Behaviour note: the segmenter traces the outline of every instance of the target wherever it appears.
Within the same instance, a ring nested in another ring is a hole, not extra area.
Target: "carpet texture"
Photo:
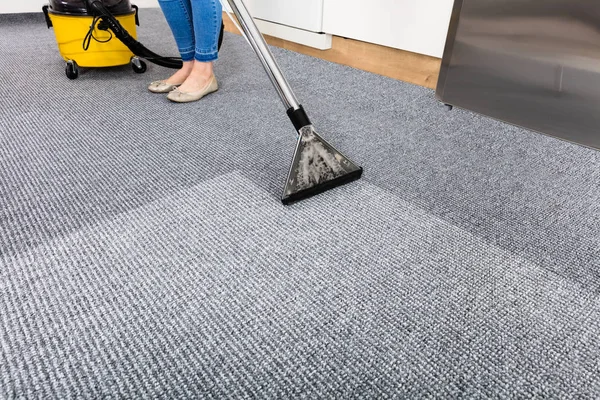
[[[365,169],[364,179],[286,208],[278,200],[294,149],[295,135],[276,94],[250,48],[241,37],[227,33],[216,69],[220,90],[197,103],[175,104],[145,89],[150,81],[164,78],[170,71],[151,65],[145,74],[134,74],[129,67],[84,70],[76,81],[67,80],[54,38],[41,15],[0,15],[0,75],[5,89],[0,106],[0,399],[186,398],[599,398],[600,386],[600,153],[460,110],[445,112],[430,90],[276,48],[271,49],[319,132]],[[140,40],[157,53],[174,56],[177,51],[160,11],[141,9]]]

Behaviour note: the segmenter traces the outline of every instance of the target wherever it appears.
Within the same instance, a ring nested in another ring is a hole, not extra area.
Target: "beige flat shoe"
[[[208,94],[218,91],[218,84],[215,76],[213,74],[206,86],[202,89],[198,91],[194,92],[182,92],[177,88],[170,92],[167,96],[168,99],[174,102],[182,103],[189,102],[197,101]]]
[[[155,81],[151,83],[148,87],[148,90],[154,93],[166,93],[170,92],[175,89],[181,85],[168,84],[163,80],[161,81]]]

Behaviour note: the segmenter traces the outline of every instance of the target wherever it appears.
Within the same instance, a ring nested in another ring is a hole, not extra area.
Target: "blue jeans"
[[[204,62],[215,61],[218,56],[218,41],[222,20],[222,7],[219,0],[158,0],[159,4],[172,32],[183,61],[189,61],[196,60]]]

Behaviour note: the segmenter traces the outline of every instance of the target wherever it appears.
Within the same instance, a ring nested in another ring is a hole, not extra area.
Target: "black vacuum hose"
[[[180,69],[183,65],[181,58],[175,57],[163,57],[153,52],[131,36],[127,31],[105,6],[100,0],[86,0],[88,10],[101,19],[101,23],[104,24],[103,29],[110,29],[116,37],[132,51],[136,55],[153,63],[167,68]],[[219,50],[223,39],[224,26],[222,23],[218,45]]]

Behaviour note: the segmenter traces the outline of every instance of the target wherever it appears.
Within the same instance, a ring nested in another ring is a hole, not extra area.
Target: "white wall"
[[[159,7],[158,2],[157,0],[131,0],[131,3],[136,5],[141,8]]]
[[[13,13],[18,13],[41,12],[42,6],[48,3],[48,1],[40,0],[0,0],[0,14]],[[147,7],[158,7],[158,4],[157,0],[132,0],[132,3],[144,8]]]
[[[0,0],[0,14],[9,13],[42,12],[42,6],[48,2],[36,0],[22,0],[18,1]]]

